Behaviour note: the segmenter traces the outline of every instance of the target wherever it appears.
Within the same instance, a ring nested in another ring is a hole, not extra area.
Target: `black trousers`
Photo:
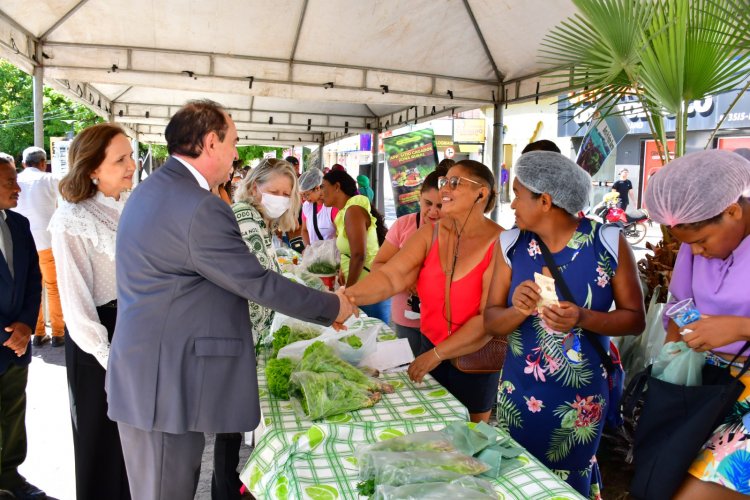
[[[117,424],[107,418],[107,404],[105,388],[105,370],[94,357],[80,349],[71,338],[66,327],[66,363],[72,424],[75,462],[76,490],[78,500],[130,500],[130,493]],[[110,341],[114,331],[117,311],[116,307],[97,307],[100,321],[107,329]]]
[[[239,453],[243,437],[243,433],[217,433],[215,437],[214,452],[214,467],[212,479],[211,496],[212,500],[237,500],[241,498],[240,491],[242,484],[239,478],[239,474],[237,470],[239,463]]]
[[[26,410],[26,388],[28,376],[28,365],[22,366],[11,363],[6,370],[0,376],[0,489],[15,489],[22,485],[25,479],[19,474],[17,468],[26,460],[27,446],[25,422]]]

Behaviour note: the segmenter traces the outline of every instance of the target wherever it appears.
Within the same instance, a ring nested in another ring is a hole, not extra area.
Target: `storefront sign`
[[[712,130],[721,119],[727,109],[737,95],[737,91],[733,91],[690,102],[688,106],[688,130]],[[584,110],[585,104],[573,103],[568,99],[562,98],[558,104],[558,137],[582,137],[586,131],[585,124],[589,123],[593,110]],[[628,97],[622,99],[618,105],[631,134],[651,134],[645,113],[635,97]],[[744,93],[722,124],[721,129],[750,127],[750,93]],[[675,117],[668,117],[665,122],[665,132],[673,132],[675,128]],[[573,104],[580,104],[572,109],[568,109]]]
[[[397,136],[385,138],[383,142],[388,168],[391,178],[397,215],[398,217],[419,211],[419,194],[422,183],[425,177],[434,170],[437,164],[437,152],[435,146],[435,138],[432,129],[422,129]]]
[[[730,151],[741,148],[750,148],[750,137],[728,137],[724,138],[718,138],[718,149],[730,150]]]
[[[456,143],[485,143],[485,120],[481,119],[454,119],[453,126],[453,141]]]

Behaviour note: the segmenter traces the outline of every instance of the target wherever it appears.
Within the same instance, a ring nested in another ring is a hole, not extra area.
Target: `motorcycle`
[[[594,213],[601,218],[604,223],[612,223],[620,226],[627,240],[631,245],[635,245],[639,243],[646,237],[648,226],[651,226],[651,221],[647,211],[644,209],[631,211],[630,213],[626,213],[619,205],[619,195],[616,193],[611,193],[605,196],[602,205],[595,209]]]

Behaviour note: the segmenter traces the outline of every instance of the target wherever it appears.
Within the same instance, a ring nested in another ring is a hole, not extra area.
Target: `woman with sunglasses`
[[[600,498],[601,486],[595,457],[610,402],[605,356],[610,343],[609,337],[641,334],[645,324],[644,304],[632,250],[616,226],[605,226],[576,214],[588,204],[592,185],[590,176],[576,164],[557,152],[534,151],[522,155],[516,163],[513,187],[515,198],[511,205],[516,215],[517,228],[503,233],[486,308],[484,327],[492,335],[507,337],[508,349],[503,369],[498,406],[498,424],[546,466],[555,471],[584,497]],[[543,303],[537,274],[551,278],[558,268],[560,277],[552,281],[559,301],[551,297]],[[557,268],[552,272],[547,266],[548,259]],[[610,311],[613,301],[617,307]]]
[[[409,368],[409,377],[419,383],[428,372],[467,407],[472,421],[487,421],[496,399],[499,373],[483,374],[466,374],[453,366],[451,359],[476,352],[491,339],[484,330],[482,316],[491,280],[496,244],[502,228],[484,215],[494,207],[496,200],[495,179],[488,167],[476,161],[464,160],[455,164],[438,182],[442,207],[440,221],[434,225],[423,225],[388,262],[345,292],[359,305],[373,303],[408,289],[415,283],[421,302],[421,351]]]
[[[304,202],[302,206],[302,236],[305,247],[309,246],[311,242],[333,239],[336,235],[335,219],[339,208],[325,206],[322,201],[321,189],[324,173],[315,167],[304,172],[299,178],[298,182],[301,195]]]

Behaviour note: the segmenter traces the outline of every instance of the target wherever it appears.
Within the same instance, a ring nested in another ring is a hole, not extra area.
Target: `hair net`
[[[718,215],[730,205],[738,200],[744,191],[750,188],[750,162],[739,155],[728,151],[716,150],[709,150],[692,153],[674,160],[660,170],[649,179],[644,200],[652,219],[667,226],[704,221]]]
[[[590,175],[578,165],[560,153],[545,151],[532,151],[522,155],[517,162],[515,168],[515,174],[518,181],[531,191],[539,194],[548,193],[552,198],[553,204],[574,215],[578,213],[589,204],[592,185]]]
[[[323,180],[323,172],[317,168],[313,168],[306,171],[300,176],[298,180],[299,186],[300,191],[302,192],[311,190],[321,185]]]

